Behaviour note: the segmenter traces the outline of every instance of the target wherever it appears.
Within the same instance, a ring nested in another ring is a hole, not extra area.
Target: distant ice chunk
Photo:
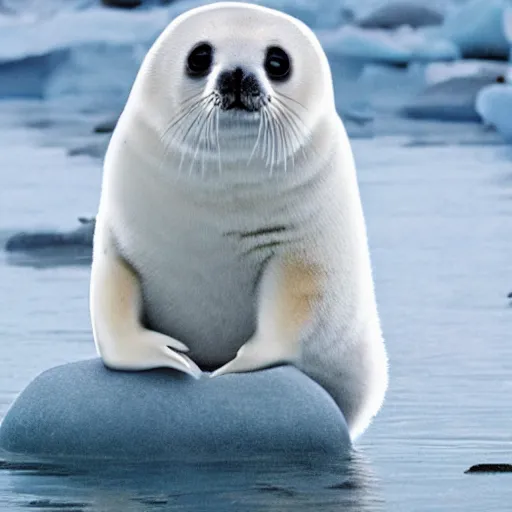
[[[81,11],[63,11],[50,18],[41,20],[36,23],[21,21],[14,17],[10,23],[3,23],[0,35],[0,61],[11,61],[21,59],[28,56],[45,55],[58,49],[78,47],[82,45],[98,43],[113,45],[137,44],[147,42],[152,42],[168,23],[171,19],[169,8],[157,8],[139,11],[135,15],[133,12],[95,7]]]
[[[508,142],[512,143],[512,85],[508,83],[503,84],[496,84],[486,87],[479,92],[476,101],[476,109],[486,124],[493,126]]]
[[[503,28],[504,34],[511,46],[512,44],[512,3],[511,6],[506,8],[504,12],[503,19]]]
[[[0,98],[26,98],[43,99],[45,96],[45,87],[55,69],[62,65],[69,57],[67,50],[63,49],[59,49],[44,55],[30,56],[26,56],[17,60],[0,62]]]
[[[425,61],[452,60],[458,58],[459,54],[457,46],[447,39],[435,38],[407,28],[391,32],[379,30],[367,30],[352,26],[344,26],[337,30],[325,31],[318,34],[320,40],[327,52],[331,54],[370,63],[380,63],[404,65],[412,61]]]
[[[147,50],[146,46],[140,52],[138,45],[126,44],[114,46],[98,42],[68,49],[66,64],[54,68],[53,73],[47,79],[44,88],[44,95],[46,99],[80,98],[81,106],[93,110],[121,110],[125,102],[141,63],[142,57]]]
[[[404,26],[396,31],[393,36],[397,42],[407,48],[411,54],[410,60],[427,62],[436,61],[452,61],[460,58],[460,51],[457,45],[449,39],[433,35],[427,32],[423,32],[419,30],[414,30],[409,27]]]
[[[504,80],[504,75],[506,68],[505,64],[491,63],[484,65],[473,62],[467,63],[461,62],[450,64],[438,64],[432,69],[427,68],[425,75],[426,87],[416,96],[410,99],[399,112],[407,117],[421,119],[432,119],[446,121],[479,122],[481,118],[475,107],[475,102],[478,94],[484,87]]]
[[[402,113],[411,118],[432,119],[450,121],[466,121],[480,122],[480,117],[475,108],[475,100],[480,90],[484,87],[497,80],[491,77],[479,76],[469,76],[467,77],[455,77],[428,87],[409,104],[402,109]]]
[[[496,83],[483,88],[478,94],[476,99],[475,106],[476,110],[486,124],[494,127],[502,136],[507,141],[512,144],[512,67],[509,63],[507,72],[505,74],[505,83]],[[504,8],[501,27],[504,35],[509,45],[509,52],[512,44],[512,6],[509,2]]]
[[[4,21],[0,34],[0,97],[20,96],[39,98],[48,98],[80,95],[100,107],[118,99],[121,104],[125,100],[143,57],[154,40],[170,20],[169,9],[161,8],[143,10],[135,14],[121,10],[94,7],[80,11],[63,11],[50,18],[33,23],[12,17],[9,22]]]
[[[397,63],[401,64],[409,61],[411,55],[409,50],[391,37],[387,33],[379,31],[370,31],[351,26],[344,26],[337,30],[329,31],[325,31],[318,34],[321,43],[328,53],[345,58],[359,60],[363,62],[383,62],[391,64]]]
[[[505,60],[509,58],[510,45],[505,35],[503,19],[505,10],[509,4],[508,0],[471,0],[448,13],[439,33],[457,44],[464,58],[500,59]]]
[[[443,21],[444,15],[438,11],[427,6],[416,3],[404,1],[398,1],[396,2],[390,2],[384,5],[378,7],[356,21],[357,25],[363,28],[384,29],[393,29],[404,25],[416,28],[423,26],[440,25]]]
[[[451,78],[460,77],[474,76],[478,75],[496,78],[501,75],[505,76],[509,67],[506,62],[494,61],[488,61],[477,59],[463,59],[452,62],[438,62],[430,63],[425,69],[425,84],[430,85],[447,80]]]
[[[364,109],[366,119],[372,109],[370,97],[373,92],[361,87],[360,78],[367,67],[373,65],[396,68],[405,68],[412,65],[423,66],[433,61],[451,61],[459,57],[458,48],[451,41],[437,37],[433,38],[406,26],[394,31],[370,30],[352,26],[344,26],[334,30],[317,31],[317,35],[326,52],[331,66],[334,84],[337,111],[345,112],[353,111],[357,103],[357,111]],[[403,82],[409,79],[409,73],[395,77],[402,82],[399,89],[403,89]],[[396,91],[387,90],[385,95],[397,94]],[[378,91],[382,87],[378,84],[375,84]]]
[[[171,20],[191,8],[210,3],[208,0],[187,0],[175,1],[168,5],[134,10],[112,9],[100,6],[98,2],[74,2],[65,8],[61,1],[48,4],[50,11],[38,9],[38,0],[33,2],[23,2],[23,8],[15,14],[0,14],[0,97],[16,97],[51,98],[67,96],[89,98],[96,106],[117,100],[122,104],[126,98],[141,62],[150,46]],[[351,12],[334,2],[312,2],[308,0],[248,0],[254,3],[279,9],[297,17],[312,27],[333,28],[341,25],[351,18]],[[57,62],[54,55],[67,57]]]

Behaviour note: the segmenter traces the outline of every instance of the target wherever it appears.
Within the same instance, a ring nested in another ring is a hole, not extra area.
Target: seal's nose
[[[260,97],[261,91],[258,81],[254,75],[246,71],[241,67],[237,67],[231,70],[227,70],[220,73],[217,80],[217,89],[222,98],[222,108],[226,110],[237,109],[251,111],[258,110],[259,106],[258,98]]]
[[[219,92],[223,95],[234,94],[239,97],[242,89],[242,84],[245,74],[242,68],[238,67],[233,70],[229,71],[224,71],[219,75],[218,82],[218,88]]]

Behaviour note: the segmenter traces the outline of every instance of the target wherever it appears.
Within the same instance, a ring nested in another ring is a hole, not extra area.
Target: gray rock
[[[486,464],[477,464],[472,466],[464,472],[467,474],[472,473],[512,473],[512,464],[502,463],[488,463]]]
[[[0,448],[10,453],[44,457],[101,458],[139,460],[164,460],[219,457],[225,459],[251,456],[310,457],[340,458],[348,453],[350,443],[344,418],[329,395],[318,385],[294,367],[285,366],[244,374],[233,374],[211,379],[205,374],[199,381],[169,368],[142,372],[123,372],[107,370],[98,358],[56,367],[41,374],[21,393],[9,410],[0,427]]]
[[[424,26],[441,25],[444,18],[442,14],[435,10],[410,2],[393,2],[380,7],[366,16],[356,21],[356,25],[363,28],[380,29],[392,29],[407,25],[414,28]]]
[[[101,0],[101,3],[105,6],[109,7],[122,8],[129,8],[129,9],[138,7],[142,5],[144,1],[140,0]]]
[[[94,133],[112,133],[117,125],[119,115],[115,117],[108,119],[96,125],[93,129]]]
[[[147,6],[160,5],[166,5],[171,3],[176,0],[101,0],[102,5],[107,7],[120,8],[133,9],[143,5]]]

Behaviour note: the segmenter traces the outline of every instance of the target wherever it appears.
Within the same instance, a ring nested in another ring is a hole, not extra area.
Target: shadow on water
[[[0,233],[0,241],[5,251],[7,264],[14,266],[41,268],[47,268],[67,266],[89,266],[92,262],[92,246],[95,224],[95,219],[81,218],[79,227],[68,231],[47,231],[19,232],[7,235]]]
[[[71,247],[49,248],[40,249],[24,252],[25,251],[15,252],[6,252],[6,263],[12,266],[37,268],[42,269],[46,268],[91,266],[92,260],[92,251],[90,248],[78,246],[69,246]]]
[[[242,461],[224,461],[127,463],[106,461],[86,462],[37,462],[0,460],[0,472],[6,474],[0,496],[10,495],[5,512],[15,509],[50,512],[101,512],[202,511],[258,511],[313,511],[318,507],[324,512],[372,512],[380,510],[382,503],[378,495],[378,482],[364,457],[355,452],[346,460],[335,463],[315,460],[287,461],[268,459],[246,459]]]

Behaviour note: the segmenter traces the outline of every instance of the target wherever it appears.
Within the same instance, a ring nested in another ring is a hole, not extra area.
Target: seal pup
[[[160,35],[144,59],[107,150],[99,209],[96,221],[90,295],[91,318],[97,350],[108,368],[138,370],[167,366],[198,377],[203,369],[214,370],[212,376],[256,370],[279,364],[294,364],[328,391],[344,414],[352,440],[364,431],[381,406],[387,386],[387,358],[377,310],[365,224],[351,148],[343,125],[335,110],[332,80],[327,58],[317,38],[307,26],[286,14],[256,5],[228,2],[193,9],[176,18]]]

